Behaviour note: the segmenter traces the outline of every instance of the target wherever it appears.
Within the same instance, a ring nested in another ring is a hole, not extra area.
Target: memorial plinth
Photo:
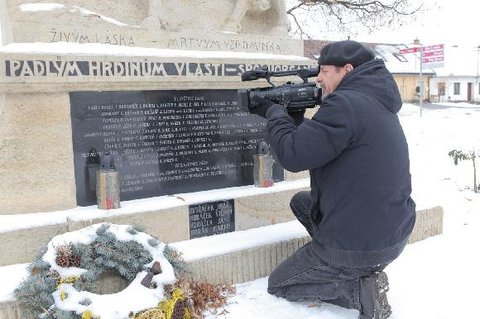
[[[122,184],[122,199],[126,200],[227,187],[253,184],[253,153],[258,141],[265,137],[265,122],[238,104],[237,89],[241,87],[266,86],[265,82],[247,83],[240,81],[240,73],[258,66],[264,66],[277,70],[310,66],[313,62],[301,57],[274,55],[269,61],[266,54],[238,53],[216,53],[217,58],[197,57],[198,52],[188,51],[193,57],[162,57],[163,50],[156,48],[157,56],[139,56],[144,50],[138,48],[132,56],[107,53],[114,46],[94,45],[97,54],[52,52],[56,45],[32,44],[30,53],[11,45],[0,49],[0,67],[3,116],[2,130],[2,173],[10,182],[0,186],[2,214],[32,213],[66,209],[95,204],[92,177],[99,164],[88,155],[93,151],[100,153],[110,150],[119,166]],[[278,180],[283,180],[282,173],[277,173]]]
[[[283,1],[271,2],[268,8],[249,7],[248,12],[238,13],[235,1],[225,1],[220,7],[217,1],[207,1],[201,5],[189,3],[182,12],[173,1],[162,1],[172,15],[162,18],[152,7],[126,2],[110,10],[103,3],[84,1],[75,4],[69,1],[53,4],[5,0],[1,2],[0,97],[0,175],[5,182],[0,184],[0,217],[25,215],[34,220],[41,217],[52,220],[46,225],[5,228],[0,234],[6,240],[16,234],[25,240],[7,242],[3,264],[27,261],[49,236],[81,227],[100,220],[119,223],[146,225],[151,234],[170,242],[262,226],[293,219],[287,205],[293,193],[308,188],[308,182],[294,183],[295,179],[306,177],[306,173],[294,174],[284,171],[277,162],[273,168],[274,189],[260,191],[255,188],[253,177],[255,147],[266,135],[265,120],[248,112],[238,101],[237,89],[268,86],[267,81],[241,82],[240,74],[260,66],[275,71],[312,67],[316,62],[303,57],[303,41],[286,38],[286,26],[277,11]],[[112,155],[120,178],[121,209],[103,211],[96,208],[96,173],[99,168],[99,157],[107,152]],[[301,80],[289,77],[275,80],[277,84]],[[202,195],[186,202],[181,200],[197,193]],[[154,200],[155,207],[143,204],[145,200]],[[9,253],[17,250],[25,251],[21,256]]]

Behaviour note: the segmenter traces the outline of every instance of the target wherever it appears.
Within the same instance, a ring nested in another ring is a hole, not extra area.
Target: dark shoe
[[[386,292],[389,290],[388,278],[385,272],[381,271],[377,272],[370,276],[361,278],[360,281],[360,301],[362,306],[362,310],[359,319],[386,319],[392,314],[391,307],[388,303]]]

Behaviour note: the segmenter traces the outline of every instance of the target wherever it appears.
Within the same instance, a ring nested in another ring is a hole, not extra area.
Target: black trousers
[[[362,311],[362,302],[365,298],[365,291],[371,292],[372,286],[366,287],[361,283],[370,282],[362,279],[370,277],[373,273],[384,269],[386,265],[364,268],[354,268],[330,265],[313,249],[310,242],[302,247],[278,266],[271,274],[268,281],[268,293],[294,301],[305,300],[324,301],[347,308]],[[299,192],[293,196],[290,205],[293,212],[311,235],[311,224],[309,219],[310,201],[311,201],[309,192]]]

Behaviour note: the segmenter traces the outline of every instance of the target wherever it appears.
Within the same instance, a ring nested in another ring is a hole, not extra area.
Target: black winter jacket
[[[411,197],[411,181],[408,148],[405,136],[396,113],[400,110],[402,103],[396,83],[382,60],[373,60],[359,66],[345,76],[334,92],[325,98],[322,105],[311,120],[306,119],[298,128],[282,106],[274,105],[267,110],[269,140],[278,160],[285,169],[294,172],[310,169],[312,203],[310,217],[313,227],[313,244],[320,257],[331,264],[350,267],[368,267],[391,262],[401,253],[412,231],[415,221],[415,204]]]

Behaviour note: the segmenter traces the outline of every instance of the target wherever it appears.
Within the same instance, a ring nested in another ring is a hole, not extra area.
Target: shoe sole
[[[392,314],[391,307],[388,302],[387,296],[386,294],[389,289],[388,276],[382,271],[376,274],[375,282],[377,287],[377,296],[373,299],[375,300],[374,313],[374,319],[386,319]]]
[[[389,291],[389,285],[388,278],[385,272],[382,271],[382,272],[377,273],[375,280],[376,285],[378,290],[380,294],[385,293]]]

